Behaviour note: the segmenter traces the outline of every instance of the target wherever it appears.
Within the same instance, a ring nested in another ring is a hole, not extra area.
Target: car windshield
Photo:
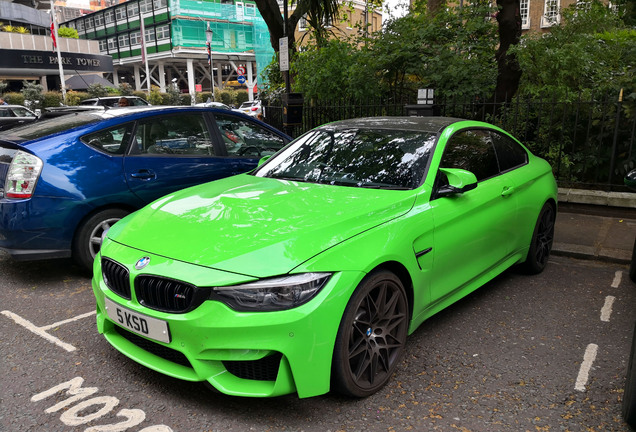
[[[31,123],[30,124],[14,128],[2,133],[10,136],[14,140],[31,140],[58,133],[63,132],[76,127],[100,121],[102,117],[87,113],[81,113],[79,114],[70,114],[55,118],[48,119]]]
[[[300,137],[273,160],[255,172],[255,176],[306,182],[358,187],[397,189],[412,189],[420,185],[423,180],[431,153],[436,141],[436,134],[427,132],[373,129],[355,129],[337,130],[328,128],[312,131]]]

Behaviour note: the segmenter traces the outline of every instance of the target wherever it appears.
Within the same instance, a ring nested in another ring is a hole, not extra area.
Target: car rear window
[[[87,113],[82,113],[78,114],[71,114],[35,122],[8,130],[6,133],[12,140],[32,140],[66,131],[84,125],[100,121],[102,117]]]

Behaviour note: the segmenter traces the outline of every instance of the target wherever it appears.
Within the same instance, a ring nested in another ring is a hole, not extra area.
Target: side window
[[[474,173],[478,181],[484,180],[499,174],[499,168],[492,141],[489,132],[485,130],[465,130],[457,133],[450,138],[446,145],[440,166],[444,168],[457,168],[466,170]]]
[[[528,155],[525,149],[515,141],[509,137],[499,133],[490,131],[499,163],[500,169],[502,172],[507,171],[526,164],[528,161]]]
[[[203,156],[214,155],[215,153],[206,123],[202,114],[186,114],[184,115],[155,117],[139,121],[135,136],[137,150],[138,154],[164,155],[162,154],[190,156],[196,155]]]
[[[133,123],[128,124],[117,127],[99,131],[81,137],[81,141],[90,146],[111,154],[125,154],[130,139]]]
[[[241,118],[225,114],[215,114],[216,123],[222,137],[223,142],[227,149],[228,155],[258,158],[275,153],[286,144],[284,140],[273,133],[257,124]]]

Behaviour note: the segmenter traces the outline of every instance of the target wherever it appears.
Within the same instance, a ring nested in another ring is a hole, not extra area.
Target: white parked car
[[[250,116],[257,117],[258,115],[263,113],[262,109],[261,100],[255,100],[253,101],[249,101],[243,102],[239,108],[239,111]]]

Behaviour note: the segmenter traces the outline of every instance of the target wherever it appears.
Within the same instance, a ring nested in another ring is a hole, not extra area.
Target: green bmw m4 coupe
[[[517,263],[529,273],[540,273],[547,264],[552,245],[557,204],[557,188],[549,163],[537,157],[506,132],[490,124],[450,118],[399,117],[348,120],[321,126],[296,139],[253,171],[172,193],[119,221],[103,237],[103,244],[94,264],[93,290],[97,301],[97,327],[112,346],[136,362],[167,375],[189,381],[204,381],[225,394],[259,397],[296,393],[301,398],[323,394],[331,390],[355,397],[365,397],[381,389],[395,372],[409,335],[428,318],[468,294]]]

